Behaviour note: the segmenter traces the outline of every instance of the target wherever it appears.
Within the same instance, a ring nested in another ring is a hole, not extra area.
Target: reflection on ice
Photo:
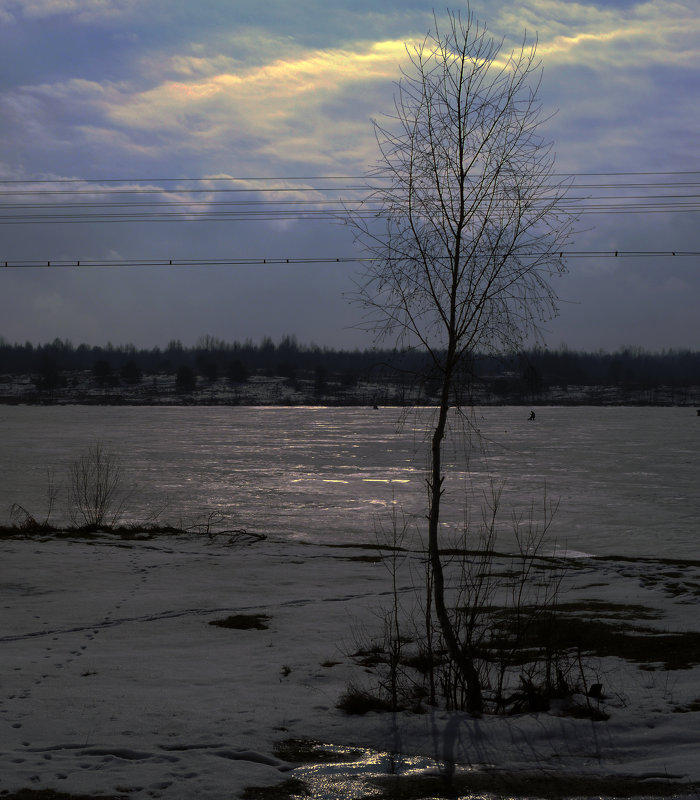
[[[129,497],[123,522],[137,524],[153,519],[156,508],[161,522],[195,524],[215,509],[230,516],[238,526],[270,536],[320,542],[341,537],[346,541],[365,542],[375,529],[377,504],[399,507],[404,514],[424,520],[427,449],[423,433],[431,412],[415,410],[402,428],[399,409],[331,408],[113,408],[67,407],[5,407],[0,416],[0,510],[18,503],[39,519],[46,511],[46,468],[64,483],[51,520],[58,525],[68,520],[65,479],[68,466],[88,446],[98,440],[121,457]],[[449,533],[460,533],[465,517],[465,500],[475,520],[492,486],[503,487],[503,519],[541,503],[545,485],[548,497],[559,504],[552,533],[561,547],[588,553],[697,558],[695,522],[700,516],[700,459],[700,427],[692,410],[681,408],[584,408],[541,408],[536,427],[528,423],[518,408],[476,408],[485,451],[477,446],[466,455],[458,434],[448,439],[454,450],[448,457],[443,520]]]
[[[363,478],[361,481],[371,483],[383,483],[387,484],[392,483],[397,483],[406,484],[410,483],[410,479],[375,479]]]

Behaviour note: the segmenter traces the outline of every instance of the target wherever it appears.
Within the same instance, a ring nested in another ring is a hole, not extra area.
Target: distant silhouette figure
[[[529,421],[534,421],[536,417],[535,418],[535,414],[534,410],[531,410],[529,418]]]

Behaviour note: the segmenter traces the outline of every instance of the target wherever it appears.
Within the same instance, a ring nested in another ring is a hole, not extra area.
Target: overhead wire
[[[392,193],[391,183],[385,185],[375,176],[339,175],[236,177],[232,176],[136,178],[90,178],[0,179],[0,226],[199,222],[221,222],[236,223],[286,221],[343,221],[350,213],[356,218],[370,219],[382,215],[381,199]],[[558,212],[575,216],[603,214],[685,214],[700,211],[700,170],[640,171],[554,173],[551,177],[571,180],[570,195],[565,193],[557,207]],[[568,251],[565,257],[640,257],[663,256],[696,257],[698,253],[682,251]],[[327,259],[237,260],[200,259],[186,264],[342,263],[363,260],[356,257]],[[71,262],[49,261],[50,266],[129,266],[132,262]],[[43,266],[45,262],[5,262],[6,267]],[[181,264],[169,260],[154,262],[139,260],[138,264]],[[556,195],[539,197],[539,203],[552,202]],[[552,189],[556,193],[562,184],[554,182]],[[576,183],[577,178],[587,179],[585,183]]]
[[[367,218],[381,211],[371,192],[384,196],[392,192],[391,185],[383,185],[378,176],[321,175],[317,176],[271,176],[237,177],[233,176],[136,178],[92,178],[0,179],[0,225],[195,221],[314,220],[345,216],[351,207],[355,213]],[[570,191],[562,196],[558,211],[574,215],[686,213],[700,210],[699,179],[700,171],[665,171],[556,173],[552,176],[571,180]],[[603,178],[609,180],[576,184],[576,178]],[[620,177],[644,179],[621,181],[608,179]],[[555,197],[541,196],[539,203],[549,202]],[[147,203],[138,200],[144,196],[155,197]],[[282,199],[289,194],[297,194],[295,199]],[[131,213],[115,210],[129,208]],[[222,181],[235,185],[222,186]],[[364,181],[359,185],[348,181]],[[590,195],[580,193],[590,189]]]
[[[360,263],[381,260],[374,257],[351,256],[347,257],[234,258],[207,258],[175,259],[161,258],[86,260],[20,260],[0,262],[0,269],[31,269],[79,267],[84,268],[117,267],[162,267],[253,266],[269,266]],[[677,258],[700,257],[700,251],[581,251],[570,250],[551,252],[535,252],[520,254],[524,258],[540,258],[544,256],[558,256],[564,258],[649,258],[670,257]]]
[[[280,176],[210,176],[188,177],[111,177],[89,178],[38,178],[30,179],[8,178],[0,178],[0,184],[39,183],[97,183],[120,182],[168,182],[183,181],[187,182],[243,180],[248,181],[291,180],[366,180],[368,175],[324,175]],[[670,170],[668,171],[623,171],[601,172],[555,172],[551,173],[553,177],[603,177],[628,176],[671,175],[700,175],[700,170]]]

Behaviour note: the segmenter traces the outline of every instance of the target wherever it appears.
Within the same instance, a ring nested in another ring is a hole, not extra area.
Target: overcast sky
[[[66,214],[121,213],[122,208],[75,208],[84,202],[282,200],[305,198],[301,188],[326,186],[329,204],[350,198],[355,180],[318,181],[319,176],[362,176],[378,157],[371,120],[389,112],[407,42],[420,40],[432,24],[433,0],[197,0],[0,0],[0,179],[1,220],[0,261],[104,261],[351,258],[356,252],[349,229],[327,220],[231,218],[220,221],[154,221],[146,215],[179,207],[138,206],[139,222],[55,222],[61,200]],[[545,132],[556,144],[558,172],[577,173],[575,197],[588,197],[586,208],[615,195],[644,195],[645,213],[591,213],[582,215],[573,251],[700,251],[700,204],[667,196],[700,194],[700,7],[697,0],[583,0],[472,0],[472,12],[509,46],[536,34],[544,69],[541,97],[546,111],[556,111]],[[296,335],[301,342],[338,347],[370,346],[371,340],[356,328],[361,310],[347,302],[359,269],[351,261],[332,264],[0,268],[0,336],[11,342],[69,339],[74,343],[162,346],[174,338],[193,345],[205,333],[227,341]],[[700,258],[570,258],[568,275],[556,282],[562,310],[545,335],[549,347],[614,350],[629,345],[651,349],[700,347]],[[96,192],[106,189],[154,189],[151,194],[106,196]],[[87,179],[98,183],[20,184],[8,181]],[[192,189],[248,189],[248,193],[185,194]],[[621,183],[659,184],[627,192],[602,186]],[[86,195],[46,195],[48,189],[91,191]],[[206,177],[239,179],[198,183],[169,180]],[[661,173],[587,177],[580,173]],[[668,210],[676,202],[692,203],[689,211]],[[240,209],[211,205],[208,211]],[[16,194],[31,189],[44,194]]]

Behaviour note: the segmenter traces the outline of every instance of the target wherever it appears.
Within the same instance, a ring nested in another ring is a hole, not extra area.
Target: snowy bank
[[[691,664],[670,670],[663,668],[665,652],[654,669],[620,658],[595,658],[595,669],[605,687],[607,723],[548,714],[482,719],[436,710],[425,713],[346,715],[335,707],[347,684],[367,678],[350,657],[360,632],[379,626],[378,611],[387,601],[391,582],[375,550],[271,540],[236,548],[194,537],[167,537],[128,543],[106,535],[95,540],[9,539],[0,542],[0,584],[2,679],[0,690],[0,790],[14,791],[24,787],[145,798],[232,798],[248,787],[272,785],[298,775],[313,789],[314,767],[299,768],[279,756],[274,744],[293,738],[426,757],[403,763],[418,772],[467,768],[571,776],[630,776],[684,783],[691,797],[700,783],[700,667]],[[654,609],[658,631],[694,631],[700,599],[700,564],[582,558],[566,586],[566,600],[587,599]],[[267,627],[238,630],[208,624],[235,614],[267,615]]]

